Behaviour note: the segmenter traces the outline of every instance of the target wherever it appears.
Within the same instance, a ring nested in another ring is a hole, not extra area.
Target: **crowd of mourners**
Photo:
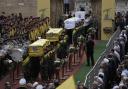
[[[16,47],[19,44],[27,42],[28,40],[31,41],[35,41],[39,36],[42,37],[43,35],[44,34],[40,35],[45,28],[43,28],[43,26],[47,27],[43,24],[48,24],[48,18],[33,17],[33,16],[28,17],[24,17],[23,18],[22,13],[17,14],[19,15],[13,13],[10,15],[8,15],[4,12],[2,12],[0,16],[0,45],[6,45],[6,43],[10,42],[11,41],[13,42]],[[1,60],[0,61],[0,70],[1,70],[0,74],[0,78],[7,73],[8,69],[9,71],[7,64],[3,61],[7,59],[8,59],[6,55],[4,56],[6,57],[1,57],[4,55],[0,55],[0,59],[3,59]],[[33,33],[35,32],[37,36],[33,36],[32,31]],[[3,49],[2,46],[0,48],[0,50]],[[42,31],[37,31],[37,30],[41,30]]]
[[[37,28],[41,26],[43,23],[42,19],[38,17],[33,17],[31,16],[27,18],[23,18],[22,14],[20,12],[19,15],[15,14],[13,14],[8,16],[3,12],[1,16],[0,17],[0,28],[1,38],[6,41],[6,40],[10,40],[10,38],[22,39],[27,40],[29,39],[29,35],[27,35],[31,32],[29,31],[37,30]],[[21,78],[19,81],[19,88],[16,89],[55,89],[60,83],[59,79],[56,79],[49,82],[51,83],[47,82],[45,83],[35,82],[36,78],[33,82],[30,81],[28,82],[29,79],[26,78],[28,77],[30,72],[31,72],[31,75],[33,71],[34,73],[34,69],[38,70],[39,69],[34,66],[30,69],[33,70],[26,73],[27,77],[26,77],[24,73],[24,78]],[[6,82],[5,85],[5,89],[13,89],[10,83],[8,82]],[[89,23],[85,26],[86,31],[87,29],[86,27],[90,28],[88,27],[91,27],[87,25],[89,25]],[[92,60],[92,66],[94,65],[93,58],[93,57],[91,58]],[[52,73],[52,72],[50,69],[50,73],[47,74],[51,75]],[[44,72],[46,71],[47,72],[46,70],[42,72],[42,74],[46,74]],[[36,64],[36,62],[33,62],[37,65],[35,66],[40,66]],[[90,59],[91,56],[89,56],[89,60]],[[34,78],[32,75],[30,77]],[[57,77],[60,75],[58,74],[59,75],[55,77]],[[93,54],[92,51],[91,54]],[[63,55],[67,54],[66,53],[64,54]],[[45,78],[47,78],[46,75]],[[89,41],[90,42],[91,38]],[[93,49],[92,47],[91,49]],[[64,51],[62,52],[64,53]],[[89,63],[88,65],[90,65]],[[59,55],[60,57],[60,54]],[[62,55],[61,56],[62,58]],[[50,65],[51,67],[51,64]]]
[[[122,30],[120,34],[114,41],[112,46],[113,46],[109,53],[105,56],[100,65],[100,68],[97,76],[94,77],[94,81],[91,89],[128,89],[128,58],[127,54],[128,50],[128,30],[124,29],[126,30]]]
[[[122,29],[124,29],[124,26],[128,25],[128,10],[127,12],[123,14],[124,13],[118,12],[116,13],[115,22],[115,26],[116,26],[115,30],[116,30],[118,26]]]
[[[54,89],[59,86],[60,82],[59,84],[59,80],[53,80],[53,82],[49,83],[44,83],[36,82],[36,81],[32,83],[31,82],[27,82],[25,78],[21,78],[19,81],[19,87],[15,89]],[[13,89],[11,86],[10,82],[6,82],[5,85],[5,89]]]
[[[123,15],[119,12],[116,13],[115,22],[115,28],[116,26],[115,30],[119,30],[118,27],[120,27],[121,32],[119,36],[114,40],[112,47],[103,59],[99,67],[98,74],[97,76],[94,76],[94,80],[92,86],[89,87],[91,88],[87,88],[82,82],[78,81],[77,88],[78,89],[128,89],[128,54],[127,56],[128,48],[128,27],[127,29],[128,21],[128,11],[127,13]]]
[[[28,40],[29,38],[29,34],[30,32],[35,30],[39,28],[41,26],[42,26],[45,20],[46,19],[43,19],[39,17],[34,17],[32,16],[28,17],[24,17],[23,18],[22,13],[16,14],[12,13],[11,15],[6,15],[5,11],[4,13],[3,11],[1,16],[0,14],[0,36],[2,39],[1,38],[2,42],[3,42],[11,38],[14,39],[22,39],[26,40],[24,39]]]
[[[128,25],[128,12],[126,15],[124,20],[124,16],[119,13],[117,13],[116,20],[115,25],[116,23],[116,27],[120,27],[122,31],[121,32],[118,38],[115,39],[113,44],[113,48],[111,49],[110,50],[109,54],[105,56],[100,65],[100,68],[97,76],[95,76],[93,84],[91,89],[128,89],[128,58],[127,54],[128,50],[128,30],[124,28],[124,25]],[[29,37],[28,33],[33,30],[34,30],[42,25],[43,23],[42,19],[38,17],[33,17],[31,16],[27,18],[23,18],[22,14],[20,12],[19,15],[15,14],[10,15],[8,16],[7,17],[4,11],[0,17],[0,35],[3,40],[7,40],[11,38],[12,37],[27,39],[29,39]],[[25,78],[21,78],[19,81],[19,88],[16,89],[55,89],[58,85],[59,87],[60,82],[58,79],[54,80],[50,83],[45,83],[33,82],[28,83]],[[82,83],[78,82],[78,89],[87,89]],[[11,89],[11,84],[8,82],[6,82],[5,85],[5,89]],[[12,32],[12,28],[13,30],[15,32]],[[92,65],[94,65],[93,63]]]
[[[23,18],[22,13],[16,14],[7,15],[5,14],[7,13],[3,12],[2,13],[0,16],[0,39],[1,37],[0,41],[1,41],[0,43],[3,44],[4,44],[9,41],[13,40],[17,41],[18,40],[22,40],[27,41],[32,39],[33,41],[37,39],[38,39],[39,36],[42,37],[43,37],[43,34],[41,35],[38,34],[41,34],[41,30],[40,32],[39,30],[35,37],[38,37],[33,39],[30,37],[30,33],[33,31],[36,31],[41,29],[44,30],[46,29],[41,26],[47,27],[45,26],[48,25],[48,18],[43,18],[30,16],[31,17],[24,17]],[[23,78],[19,80],[19,88],[17,89],[54,89],[59,85],[59,81],[57,79],[52,81],[51,83],[47,83],[41,84],[37,82],[34,82],[28,83],[26,79],[24,78]],[[5,68],[8,66],[2,61],[0,61],[0,67],[1,65],[0,71],[1,69],[0,78],[4,75],[6,74],[6,73],[9,69]],[[11,82],[6,82],[5,85],[5,89],[13,89],[12,86],[13,85],[9,83]]]

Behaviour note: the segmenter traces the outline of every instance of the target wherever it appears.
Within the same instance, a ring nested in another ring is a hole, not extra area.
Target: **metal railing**
[[[106,45],[106,49],[103,51],[98,59],[98,60],[94,66],[87,75],[85,79],[84,85],[87,87],[89,88],[87,89],[91,89],[92,85],[94,81],[94,76],[98,75],[99,69],[100,66],[99,66],[101,63],[103,59],[107,54],[108,56],[108,54],[113,47],[113,43],[115,39],[119,36],[120,32],[120,31],[119,27],[115,33],[114,31],[114,33]]]

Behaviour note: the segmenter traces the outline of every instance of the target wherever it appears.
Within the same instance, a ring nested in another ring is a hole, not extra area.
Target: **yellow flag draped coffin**
[[[62,34],[64,30],[62,29],[64,28],[49,28],[49,30],[46,34],[46,39],[47,39],[51,42],[59,41],[60,37]]]
[[[45,39],[40,39],[38,40],[33,43],[29,45],[29,56],[34,57],[38,57],[44,55],[45,48],[49,45],[50,45],[50,44],[49,40]]]

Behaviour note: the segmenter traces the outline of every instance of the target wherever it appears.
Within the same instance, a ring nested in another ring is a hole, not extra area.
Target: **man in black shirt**
[[[90,66],[90,58],[91,60],[92,67],[94,64],[94,56],[93,58],[94,50],[94,42],[91,36],[89,34],[88,39],[86,43],[86,47],[87,51],[86,50],[87,58],[87,66]]]

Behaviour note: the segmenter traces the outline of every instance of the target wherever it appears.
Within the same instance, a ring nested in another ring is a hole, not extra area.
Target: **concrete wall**
[[[106,40],[111,39],[109,38],[113,35],[110,33],[106,33],[105,34],[104,29],[110,29],[110,32],[114,31],[113,30],[113,22],[115,15],[115,11],[116,5],[115,0],[91,0],[92,5],[91,8],[92,6],[93,15],[97,17],[96,18],[98,21],[98,31],[99,37],[97,38],[100,38],[102,40]],[[108,14],[107,12],[108,9]]]
[[[63,0],[50,0],[51,2],[50,8],[51,6],[50,10],[51,10],[50,16],[51,26],[53,27],[57,27],[58,22],[61,16],[62,18],[63,14]]]
[[[37,15],[40,16],[42,15],[42,12],[45,18],[47,16],[50,17],[50,0],[37,0]],[[42,10],[44,11],[41,11]]]
[[[92,6],[93,15],[95,18],[97,22],[98,28],[97,26],[98,32],[98,39],[101,39],[101,9],[98,8],[101,8],[102,2],[102,0],[93,0],[91,2],[92,4],[91,8]]]
[[[37,16],[50,17],[51,25],[54,27],[58,26],[57,25],[57,23],[61,16],[63,16],[63,0],[0,0],[0,15],[1,13],[1,12],[5,12],[6,14],[7,15],[12,13],[16,13],[19,14],[17,13],[22,12],[23,16]],[[40,11],[43,10],[45,11]]]
[[[113,28],[113,21],[111,20],[114,20],[115,16],[115,9],[116,5],[115,4],[115,0],[102,0],[102,4],[101,15],[102,16],[101,21],[101,40],[109,40],[112,35],[113,34],[105,34],[104,29],[104,28],[109,27],[109,28]],[[107,11],[108,9],[108,13],[107,15]]]
[[[5,14],[17,13],[22,12],[23,14],[23,16],[35,16],[38,14],[36,13],[37,7],[37,0],[0,0],[0,15],[2,11],[3,13],[3,11],[7,13]]]

